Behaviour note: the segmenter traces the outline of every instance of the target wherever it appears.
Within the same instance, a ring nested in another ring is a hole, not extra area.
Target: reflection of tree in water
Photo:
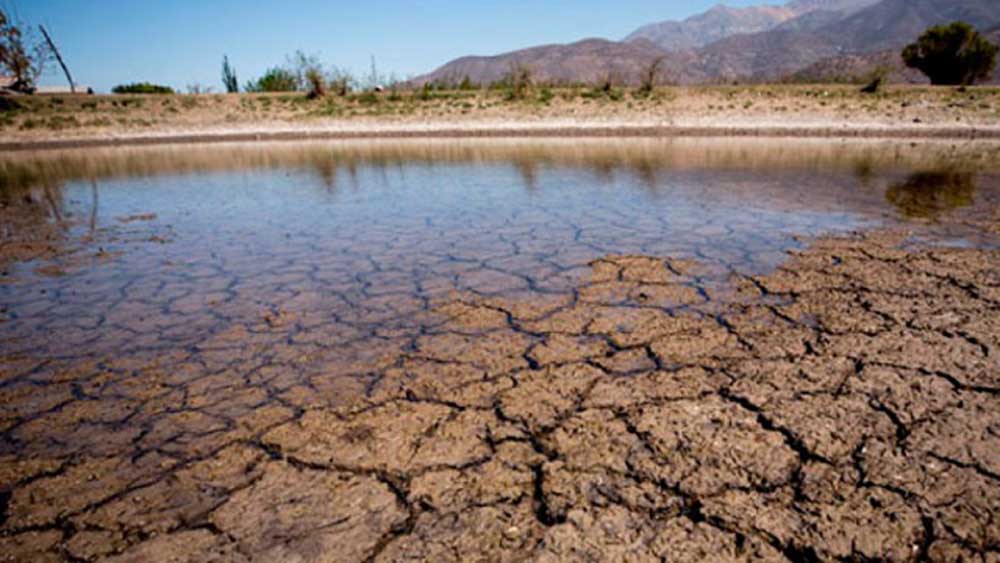
[[[68,224],[65,211],[64,191],[60,185],[46,183],[37,187],[27,188],[20,187],[14,188],[7,186],[0,190],[0,271],[5,272],[11,263],[36,259],[57,254],[61,251],[66,235]],[[96,206],[96,189],[94,199]]]
[[[886,193],[886,199],[903,215],[910,218],[936,219],[942,214],[951,210],[972,205],[976,189],[974,174],[955,170],[922,171],[912,174],[904,181],[891,185]]]
[[[521,177],[525,188],[530,193],[535,193],[538,189],[538,164],[535,160],[523,158],[519,158],[514,161],[514,165]]]
[[[325,158],[319,158],[314,161],[313,165],[316,172],[329,192],[334,192],[336,188],[336,184],[338,169],[338,163],[334,157],[330,156]]]

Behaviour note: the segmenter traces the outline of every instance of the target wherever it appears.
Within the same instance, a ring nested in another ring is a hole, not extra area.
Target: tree
[[[222,70],[222,80],[227,93],[239,93],[239,88],[237,76],[235,69],[229,64],[228,56],[224,55]]]
[[[653,60],[643,73],[641,77],[641,82],[639,90],[639,95],[646,96],[652,94],[657,84],[658,76],[660,72],[660,68],[665,61],[665,57],[658,57]]]
[[[11,75],[14,79],[11,89],[22,92],[33,92],[38,77],[42,74],[45,65],[52,56],[47,44],[36,37],[31,31],[23,32],[20,27],[10,20],[4,11],[0,9],[0,68]]]
[[[310,85],[309,75],[318,73],[322,76],[325,72],[322,62],[317,54],[307,54],[300,49],[292,55],[286,57],[286,65],[284,68],[294,76],[296,83],[296,90],[308,90]]]
[[[931,27],[924,32],[915,43],[909,45],[902,51],[902,58],[907,66],[920,70],[936,85],[969,85],[980,79],[988,78],[995,67],[998,48],[984,38],[970,25],[964,22],[955,22],[950,24]]]

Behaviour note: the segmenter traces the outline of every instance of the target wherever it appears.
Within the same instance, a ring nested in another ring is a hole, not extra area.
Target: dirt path
[[[737,298],[718,302],[692,287],[700,265],[653,257],[610,256],[592,263],[592,274],[566,298],[517,301],[475,299],[459,295],[437,306],[442,322],[399,353],[380,361],[364,401],[339,409],[311,407],[307,395],[288,393],[247,415],[227,419],[214,413],[219,400],[264,404],[267,386],[279,373],[250,373],[237,387],[210,374],[149,374],[116,382],[103,399],[31,404],[4,425],[4,442],[43,450],[45,436],[83,440],[103,427],[125,435],[69,457],[4,455],[0,460],[0,551],[10,560],[90,559],[113,555],[116,561],[375,560],[797,560],[873,559],[994,560],[1000,548],[1000,251],[964,249],[901,250],[899,234],[880,233],[818,241],[772,275],[733,280]],[[78,399],[105,382],[82,366],[53,379],[72,382]],[[32,366],[8,363],[3,389],[32,378]],[[135,412],[160,415],[159,423],[136,434],[127,431]]]

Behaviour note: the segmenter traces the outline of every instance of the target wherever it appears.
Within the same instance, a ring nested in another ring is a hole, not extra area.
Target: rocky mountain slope
[[[755,6],[736,8],[721,5],[681,21],[665,21],[643,26],[625,38],[626,42],[647,38],[663,50],[672,51],[700,48],[722,39],[736,35],[768,31],[802,16],[816,12],[842,17],[877,2],[877,0],[797,0],[781,6]]]
[[[495,56],[470,56],[454,60],[428,75],[417,79],[418,83],[428,81],[432,82],[457,83],[467,76],[475,83],[488,84],[501,80],[517,66],[525,66],[531,69],[535,78],[546,82],[563,83],[594,83],[610,76],[617,81],[633,81],[656,60],[663,60],[663,74],[677,72],[685,60],[694,60],[689,57],[673,57],[666,61],[666,53],[647,40],[628,42],[616,42],[603,39],[587,39],[571,44],[559,44],[540,46]]]
[[[635,83],[654,60],[663,60],[661,79],[681,83],[775,80],[808,70],[815,65],[828,66],[846,65],[852,68],[869,59],[884,58],[918,36],[928,26],[960,19],[984,30],[1000,25],[1000,4],[995,0],[797,0],[781,6],[760,6],[752,8],[716,8],[682,22],[668,22],[642,28],[621,42],[593,38],[570,44],[547,45],[488,57],[462,57],[414,81],[418,83],[433,81],[457,81],[467,76],[475,82],[488,83],[501,79],[516,65],[530,66],[537,80],[578,83],[599,80],[612,74],[622,82]],[[746,32],[764,26],[764,31]]]
[[[795,72],[821,60],[838,56],[864,54],[900,48],[915,38],[930,25],[962,19],[982,29],[1000,23],[1000,12],[996,0],[884,0],[845,17],[811,29],[780,28],[767,32],[734,36],[714,43],[698,51],[698,68],[706,75],[722,79],[773,79]]]

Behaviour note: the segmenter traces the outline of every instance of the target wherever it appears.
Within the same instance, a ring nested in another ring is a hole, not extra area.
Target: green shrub
[[[167,86],[159,85],[146,82],[140,82],[115,86],[111,91],[116,94],[173,94],[174,90]]]
[[[364,105],[374,105],[380,103],[380,97],[375,92],[367,91],[356,96],[356,101]]]
[[[902,58],[907,66],[918,69],[926,75],[934,85],[969,85],[978,80],[988,78],[996,65],[998,47],[986,40],[969,24],[962,22],[955,22],[950,24],[931,27],[924,32],[915,43],[909,45],[902,51]]]
[[[502,81],[505,85],[507,90],[506,99],[509,101],[526,99],[533,86],[533,78],[531,69],[525,65],[517,64],[513,64],[507,76]]]
[[[272,67],[266,71],[264,75],[259,78],[255,81],[248,82],[245,86],[245,91],[254,93],[271,92],[293,92],[298,90],[299,85],[297,76],[290,70],[280,67]]]
[[[473,83],[467,74],[463,79],[458,86],[459,90],[466,91],[470,91],[478,89],[477,85]]]

